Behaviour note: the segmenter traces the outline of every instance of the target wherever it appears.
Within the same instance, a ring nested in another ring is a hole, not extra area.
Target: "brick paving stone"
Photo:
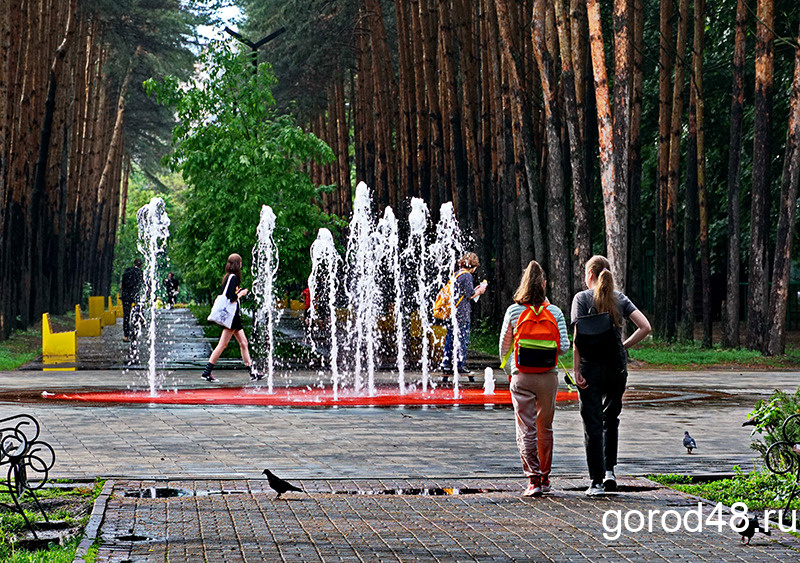
[[[697,500],[665,488],[586,499],[576,479],[554,478],[556,493],[541,499],[524,499],[507,489],[512,480],[458,480],[458,486],[489,486],[502,492],[438,496],[361,494],[337,494],[330,491],[342,490],[342,481],[311,480],[302,483],[307,493],[289,493],[280,501],[258,481],[174,481],[165,482],[118,480],[107,506],[97,561],[313,561],[570,561],[580,558],[600,561],[698,560],[721,561],[784,561],[797,557],[800,540],[776,531],[770,538],[758,534],[750,547],[739,544],[739,536],[729,528],[705,528],[702,533],[668,532],[655,525],[653,532],[623,532],[617,540],[604,539],[602,521],[605,510],[676,510],[682,513],[696,505]],[[195,495],[170,498],[142,498],[125,495],[155,485],[195,491]],[[346,483],[350,492],[376,492],[386,485],[378,479]],[[413,489],[421,482],[392,479],[391,488]],[[649,482],[625,479],[624,485],[652,486]],[[134,542],[123,538],[130,535],[145,536],[148,540]],[[704,517],[714,508],[704,504]]]

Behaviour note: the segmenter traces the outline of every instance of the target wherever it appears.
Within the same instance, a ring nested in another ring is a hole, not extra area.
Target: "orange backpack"
[[[466,272],[465,270],[460,270],[454,277],[450,278],[446,284],[441,288],[435,300],[433,308],[433,315],[435,319],[444,320],[450,318],[451,312],[452,288],[455,280]],[[465,296],[461,296],[461,297],[455,304],[456,309]]]
[[[512,350],[514,351],[516,364],[521,373],[540,373],[548,371],[556,367],[560,346],[560,330],[554,316],[547,308],[548,303],[544,302],[538,309],[528,305],[520,315],[515,328],[513,345],[509,350],[500,367],[504,368],[510,356]]]

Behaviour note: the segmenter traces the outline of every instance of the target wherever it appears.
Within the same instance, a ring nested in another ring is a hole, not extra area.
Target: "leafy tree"
[[[199,80],[185,85],[172,75],[161,81],[147,80],[144,87],[162,103],[175,109],[179,124],[173,130],[174,152],[165,159],[172,170],[183,174],[187,187],[182,196],[183,216],[177,227],[172,256],[180,265],[184,282],[211,296],[218,291],[222,267],[229,253],[239,253],[248,265],[262,204],[270,205],[277,215],[276,238],[280,252],[280,282],[300,281],[311,271],[307,252],[320,226],[333,226],[335,220],[321,211],[315,202],[320,190],[313,185],[303,166],[309,159],[327,164],[333,157],[330,147],[296,125],[292,116],[277,112],[272,93],[276,81],[269,64],[254,65],[251,53],[240,50],[232,40],[211,42],[201,55],[198,65]]]

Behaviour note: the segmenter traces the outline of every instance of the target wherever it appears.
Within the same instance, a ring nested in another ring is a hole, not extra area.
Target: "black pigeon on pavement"
[[[691,454],[693,449],[696,449],[697,447],[695,440],[690,436],[688,431],[686,431],[683,440],[683,446],[687,449],[687,453]]]
[[[771,535],[769,528],[762,529],[756,517],[751,515],[748,520],[748,524],[746,529],[740,532],[741,538],[741,542],[745,544],[745,545],[749,545],[752,538],[756,532],[760,532],[766,535]]]
[[[303,492],[303,490],[276,476],[270,470],[266,469],[262,473],[267,476],[269,486],[277,492],[276,499],[280,498],[281,494],[290,491]]]

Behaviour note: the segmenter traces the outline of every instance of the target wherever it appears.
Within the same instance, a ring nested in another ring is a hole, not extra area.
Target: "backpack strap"
[[[458,278],[459,277],[468,272],[464,269],[461,269],[455,276],[453,279],[453,283],[452,290],[454,293],[455,289],[455,282]],[[462,295],[456,303],[454,307],[457,308],[466,296]]]

